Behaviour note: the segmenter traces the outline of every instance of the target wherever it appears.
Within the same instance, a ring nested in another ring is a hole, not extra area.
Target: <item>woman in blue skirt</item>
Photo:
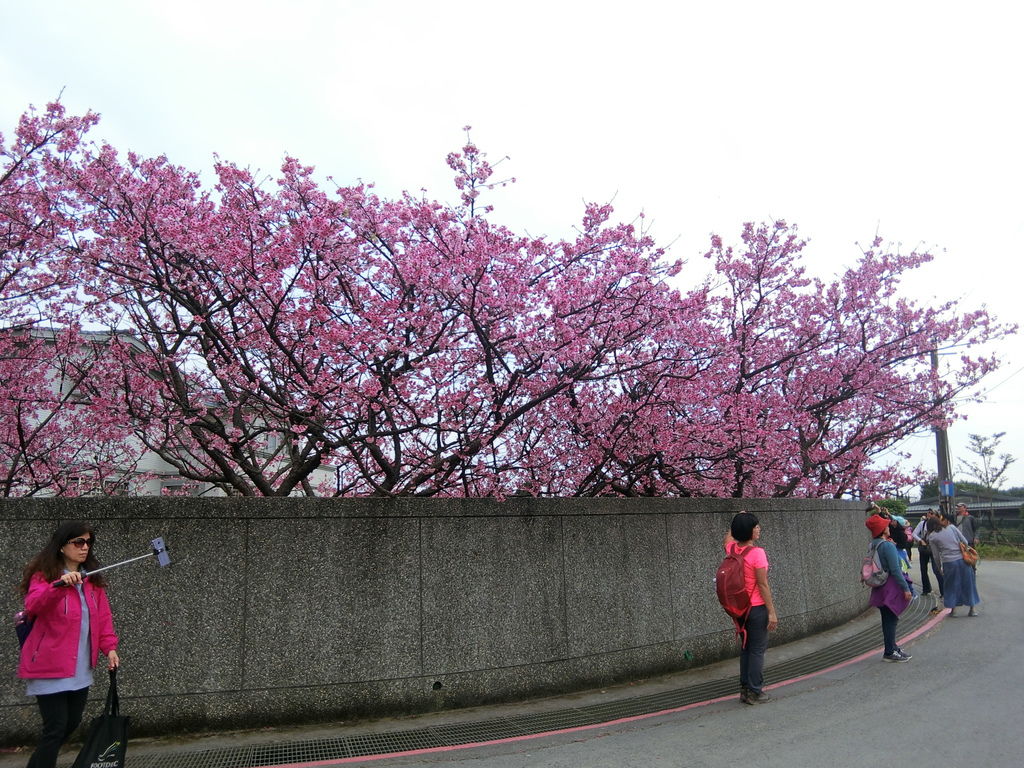
[[[968,616],[973,617],[977,615],[976,607],[980,602],[976,586],[975,570],[963,560],[959,542],[970,545],[960,531],[954,525],[944,525],[937,518],[928,522],[928,543],[935,561],[941,563],[943,579],[943,605],[951,610],[949,616],[956,616],[956,609],[960,606],[969,606]]]

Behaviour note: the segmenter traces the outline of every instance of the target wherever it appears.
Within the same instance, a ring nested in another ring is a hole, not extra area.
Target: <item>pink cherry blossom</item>
[[[878,491],[909,478],[878,464],[878,458],[906,436],[956,418],[955,407],[999,362],[970,350],[1012,332],[981,310],[920,306],[900,292],[900,278],[930,261],[928,253],[894,254],[879,239],[849,271],[827,283],[809,276],[800,263],[806,244],[785,221],[745,226],[735,247],[714,235],[707,255],[714,277],[694,279],[635,224],[614,223],[611,205],[587,204],[574,237],[561,241],[518,234],[496,222],[479,201],[493,186],[494,166],[471,140],[448,156],[460,202],[454,206],[422,197],[379,198],[369,184],[322,188],[312,167],[287,157],[271,182],[219,159],[213,187],[165,157],[147,158],[86,140],[96,116],[69,117],[55,104],[25,114],[9,144],[0,139],[0,491],[7,495],[133,491],[146,476],[142,458],[154,456],[185,483],[245,495],[503,495],[829,496]],[[952,376],[939,381],[927,364],[934,347],[964,350]]]

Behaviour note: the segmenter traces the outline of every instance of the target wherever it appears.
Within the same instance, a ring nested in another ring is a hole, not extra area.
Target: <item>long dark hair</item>
[[[907,549],[908,541],[905,528],[896,521],[892,520],[889,528],[890,536],[898,549]]]
[[[31,580],[35,573],[42,573],[47,580],[52,582],[60,578],[64,570],[63,546],[73,539],[85,535],[90,535],[92,540],[87,557],[83,565],[85,570],[90,571],[101,567],[95,553],[97,537],[94,529],[87,523],[75,520],[61,523],[42,550],[30,560],[23,570],[20,591],[22,595],[27,594]],[[106,583],[103,574],[88,575],[89,581],[96,586],[105,587]]]

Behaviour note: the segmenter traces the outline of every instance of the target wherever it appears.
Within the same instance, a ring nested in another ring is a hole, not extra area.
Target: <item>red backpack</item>
[[[735,621],[737,634],[746,642],[746,631],[741,627],[751,608],[750,595],[746,589],[745,568],[745,559],[752,547],[739,548],[736,544],[732,543],[718,568],[715,580],[716,591],[720,603],[728,615]]]

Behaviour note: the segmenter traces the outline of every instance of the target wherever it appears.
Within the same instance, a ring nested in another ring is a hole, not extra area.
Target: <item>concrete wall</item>
[[[470,705],[579,689],[708,663],[738,653],[730,622],[717,604],[711,579],[722,556],[721,540],[733,513],[743,508],[759,514],[780,621],[773,643],[784,642],[840,623],[865,610],[867,594],[856,577],[866,538],[861,504],[828,500],[489,499],[190,499],[138,498],[9,500],[0,502],[0,569],[8,585],[0,598],[4,621],[21,605],[14,589],[24,563],[44,544],[59,519],[84,518],[96,525],[100,559],[108,564],[146,553],[154,536],[164,536],[175,564],[162,570],[150,559],[109,572],[109,593],[122,643],[122,711],[132,715],[136,734],[360,717]],[[38,726],[35,708],[16,676],[17,645],[12,631],[0,646],[0,744],[32,741]],[[107,683],[100,672],[86,718],[98,707]]]

